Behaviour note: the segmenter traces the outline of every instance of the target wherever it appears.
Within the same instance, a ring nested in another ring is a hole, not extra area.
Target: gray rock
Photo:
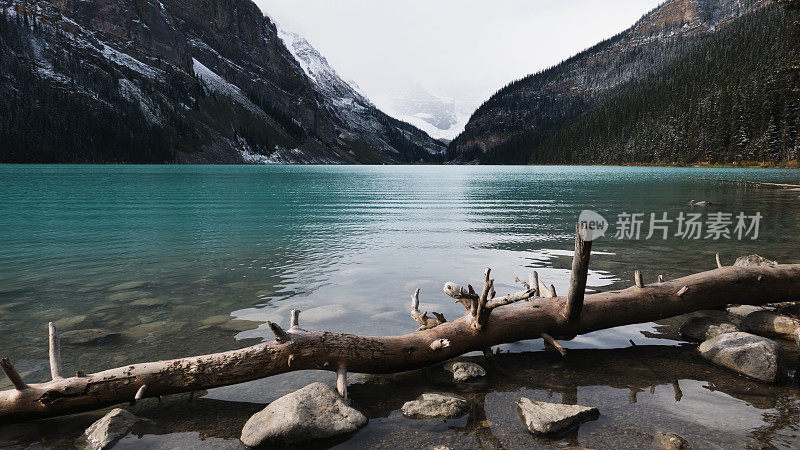
[[[90,447],[94,449],[106,449],[111,447],[120,439],[128,434],[133,427],[139,420],[136,416],[129,412],[120,408],[116,408],[92,424],[85,432]]]
[[[422,418],[453,418],[462,416],[470,409],[470,405],[468,401],[462,398],[454,396],[431,393],[423,393],[417,400],[406,402],[401,409],[402,414],[408,417],[417,419]]]
[[[723,334],[702,343],[699,347],[700,356],[716,364],[757,380],[768,382],[775,382],[781,377],[780,369],[782,362],[778,344],[769,339],[743,332],[736,332]]]
[[[281,445],[302,443],[352,433],[366,425],[367,419],[361,412],[349,406],[336,390],[326,384],[317,382],[279,398],[271,403],[263,410],[252,416],[245,425],[242,431],[241,440],[245,445],[253,447],[264,445]]]
[[[717,318],[707,317],[692,317],[683,324],[680,328],[680,333],[685,339],[693,341],[701,342],[715,337],[721,334],[740,331],[734,323]]]
[[[551,435],[560,433],[578,425],[583,422],[589,420],[594,420],[599,416],[599,412],[597,408],[577,405],[568,405],[534,401],[523,397],[518,402],[519,412],[527,428],[533,433],[539,435]]]
[[[653,448],[662,448],[668,450],[692,450],[692,447],[686,439],[676,434],[659,431],[654,435]]]
[[[484,377],[486,374],[485,370],[478,364],[467,362],[462,362],[452,362],[445,364],[444,368],[453,374],[453,379],[456,381],[468,381],[477,378]]]
[[[736,306],[732,306],[727,308],[727,313],[734,317],[743,318],[752,313],[758,311],[763,311],[771,309],[763,306],[747,305],[738,305]]]
[[[737,258],[733,265],[737,267],[760,267],[758,266],[773,267],[779,264],[775,261],[769,260],[758,255],[753,255],[745,256]]]
[[[92,345],[107,341],[111,341],[121,335],[118,333],[100,329],[81,329],[79,330],[73,330],[60,333],[61,342],[67,345]]]
[[[779,337],[784,339],[793,340],[795,330],[800,329],[800,321],[784,315],[781,315],[771,311],[756,311],[744,317],[741,324],[755,334]]]

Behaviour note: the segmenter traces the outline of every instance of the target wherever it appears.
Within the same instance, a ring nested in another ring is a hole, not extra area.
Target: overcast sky
[[[626,28],[664,0],[338,0],[255,0],[262,10],[286,29],[301,34],[324,55],[343,78],[355,80],[370,97],[383,97],[399,82],[415,81],[431,92],[453,98],[458,102],[479,103],[508,82],[552,65]]]

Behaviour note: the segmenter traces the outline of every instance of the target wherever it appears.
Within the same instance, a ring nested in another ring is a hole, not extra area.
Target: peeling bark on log
[[[287,333],[275,324],[269,324],[277,340],[234,351],[163,361],[133,364],[79,377],[61,378],[38,384],[26,385],[7,359],[2,360],[2,367],[17,388],[0,392],[0,421],[16,421],[43,418],[97,409],[134,400],[145,384],[148,398],[197,391],[250,381],[296,370],[319,369],[337,372],[343,367],[354,373],[392,373],[415,369],[442,362],[471,351],[480,351],[491,346],[548,335],[555,336],[572,336],[618,326],[652,321],[732,303],[749,304],[798,300],[800,296],[800,264],[746,267],[730,266],[652,285],[586,295],[581,314],[574,322],[568,322],[562,312],[568,299],[562,297],[544,298],[486,309],[487,319],[482,331],[474,328],[475,316],[468,314],[456,320],[407,335],[372,337],[325,332],[308,332],[297,328]],[[480,298],[473,293],[459,288],[460,293]]]

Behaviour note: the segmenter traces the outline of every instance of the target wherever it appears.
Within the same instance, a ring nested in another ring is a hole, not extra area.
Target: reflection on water
[[[704,212],[762,213],[761,233],[758,241],[600,240],[594,244],[589,289],[622,287],[631,283],[633,270],[641,269],[647,282],[660,274],[672,278],[715,267],[713,254],[719,250],[725,263],[742,254],[757,253],[784,262],[796,262],[800,235],[798,193],[737,184],[683,179],[678,176],[788,182],[800,178],[796,172],[759,170],[566,167],[338,167],[0,166],[0,341],[27,381],[47,379],[46,322],[58,319],[60,331],[101,329],[113,334],[95,342],[85,332],[62,350],[65,372],[98,370],[127,363],[231,349],[256,343],[269,336],[264,324],[267,319],[286,325],[290,309],[300,309],[303,327],[368,334],[402,334],[417,328],[406,312],[410,293],[421,287],[422,309],[442,311],[448,319],[464,312],[440,291],[444,281],[480,283],[484,266],[492,266],[499,295],[520,288],[513,280],[534,268],[562,293],[568,285],[573,224],[582,209],[594,209],[613,221],[620,212],[681,213],[690,199],[713,202]],[[406,431],[420,436],[420,445],[496,446],[515,447],[533,444],[515,413],[515,397],[548,395],[544,370],[560,381],[587,375],[574,383],[580,402],[601,406],[601,420],[584,426],[568,443],[603,447],[604,440],[621,433],[632,445],[652,438],[653,426],[675,424],[670,431],[707,437],[695,442],[740,447],[750,438],[780,447],[799,442],[782,411],[797,411],[795,388],[765,388],[728,375],[730,386],[755,386],[759,400],[709,386],[727,375],[696,360],[672,371],[672,379],[640,385],[636,371],[644,371],[640,346],[667,345],[647,352],[665,361],[683,355],[649,323],[596,332],[564,344],[586,362],[583,369],[537,352],[520,360],[517,373],[505,366],[514,363],[514,354],[504,355],[487,388],[474,393],[480,411],[451,423],[421,423],[401,418],[396,409],[412,397],[406,387],[367,382],[353,388],[357,402],[372,412],[370,425],[341,446],[388,446]],[[309,372],[213,390],[191,407],[181,403],[142,411],[176,408],[176,414],[162,416],[163,429],[143,431],[142,441],[123,441],[124,445],[177,446],[174,442],[237,445],[203,438],[235,439],[247,414],[259,406],[239,407],[237,402],[266,402],[316,379],[330,381],[330,374]],[[539,340],[501,346],[516,353],[542,350]],[[55,422],[66,437],[82,424],[79,417]],[[633,340],[640,348],[595,358],[596,349],[627,348]],[[217,405],[186,426],[205,401]],[[220,420],[223,408],[230,426],[214,428],[207,419]],[[9,436],[32,436],[27,425],[17,425]],[[670,390],[678,379],[684,398],[677,403]],[[702,416],[714,408],[726,413],[711,415],[717,424],[703,422]],[[376,411],[373,397],[393,403]],[[416,391],[430,386],[417,380]],[[565,400],[557,389],[553,398]]]

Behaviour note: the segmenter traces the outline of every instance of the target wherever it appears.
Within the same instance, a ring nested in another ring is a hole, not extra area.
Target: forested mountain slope
[[[727,164],[746,161],[786,162],[800,158],[800,103],[798,99],[797,36],[791,25],[799,15],[770,0],[670,0],[647,15],[625,32],[597,45],[552,68],[507,85],[486,102],[475,112],[464,132],[449,145],[447,159],[457,162],[510,163],[599,163],[604,164],[673,163],[686,164],[702,162]]]
[[[13,0],[0,5],[0,162],[74,162],[349,163],[425,162],[440,160],[444,146],[416,128],[389,117],[367,104],[354,115],[351,105],[335,102],[306,74],[279,37],[276,26],[249,0],[37,0]]]

